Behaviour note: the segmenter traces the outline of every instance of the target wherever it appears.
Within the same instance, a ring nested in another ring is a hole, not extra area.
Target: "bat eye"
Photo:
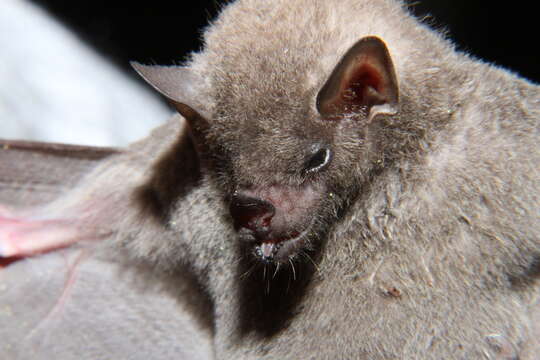
[[[331,160],[332,154],[331,150],[327,148],[318,148],[311,156],[307,162],[305,169],[306,173],[311,173],[320,171],[327,167]]]

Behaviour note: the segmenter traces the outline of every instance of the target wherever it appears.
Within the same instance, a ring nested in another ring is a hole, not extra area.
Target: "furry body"
[[[303,358],[392,359],[535,358],[540,346],[538,259],[540,255],[538,181],[539,157],[538,144],[539,88],[505,71],[455,52],[450,43],[409,16],[399,3],[392,1],[344,0],[337,1],[274,1],[242,0],[229,5],[205,34],[205,49],[187,65],[199,80],[178,88],[190,90],[173,98],[194,109],[205,121],[188,119],[189,129],[172,122],[95,170],[71,195],[49,206],[48,214],[80,213],[82,223],[103,226],[111,233],[106,245],[118,249],[118,255],[169,273],[172,279],[179,266],[196,280],[212,310],[211,324],[212,352],[217,359]],[[307,181],[322,191],[305,216],[315,219],[305,238],[305,249],[291,258],[291,265],[257,264],[239,241],[228,210],[228,196],[238,188],[265,189],[275,185],[297,187]],[[345,52],[366,35],[383,39],[394,62],[400,93],[398,113],[376,116],[371,123],[360,117],[333,122],[320,117],[316,108],[316,96]],[[323,135],[335,153],[329,168],[307,180],[295,173],[309,139],[320,139]]]

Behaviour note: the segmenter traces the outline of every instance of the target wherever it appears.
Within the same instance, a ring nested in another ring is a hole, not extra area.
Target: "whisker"
[[[320,272],[320,268],[318,266],[314,261],[311,256],[307,253],[306,252],[302,252],[303,257],[304,256],[312,263],[316,270],[316,272]]]
[[[280,267],[280,263],[278,262],[276,266],[275,270],[273,274],[272,279],[274,279]]]
[[[296,274],[293,261],[289,258],[289,263],[291,264],[293,275],[293,280],[297,281],[296,280]]]
[[[245,273],[240,276],[241,279],[245,279],[250,275],[251,275],[256,267],[256,264],[253,264]]]
[[[289,292],[291,283],[291,273],[289,272],[288,282],[286,291],[286,295]]]
[[[243,259],[243,257],[239,256],[241,257],[239,257],[235,260],[233,260],[232,265],[235,266],[239,264]]]

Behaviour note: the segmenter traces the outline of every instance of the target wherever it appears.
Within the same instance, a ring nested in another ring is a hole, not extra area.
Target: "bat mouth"
[[[255,256],[265,263],[283,263],[294,257],[303,246],[305,242],[305,238],[308,231],[307,229],[301,232],[297,231],[292,232],[289,236],[265,240],[256,244],[254,250]]]

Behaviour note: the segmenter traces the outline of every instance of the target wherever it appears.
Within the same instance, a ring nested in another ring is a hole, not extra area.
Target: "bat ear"
[[[338,119],[350,114],[365,112],[369,121],[379,114],[397,114],[399,103],[399,91],[393,63],[385,43],[377,37],[370,36],[361,39],[344,55],[317,96],[317,109],[323,117],[331,119]]]
[[[208,125],[207,120],[196,110],[185,103],[194,101],[197,97],[195,93],[194,86],[200,80],[196,74],[190,69],[186,67],[172,66],[145,65],[135,62],[129,62],[135,71],[148,83],[161,94],[165,96],[176,109],[188,122],[193,131],[197,132],[205,129]]]

